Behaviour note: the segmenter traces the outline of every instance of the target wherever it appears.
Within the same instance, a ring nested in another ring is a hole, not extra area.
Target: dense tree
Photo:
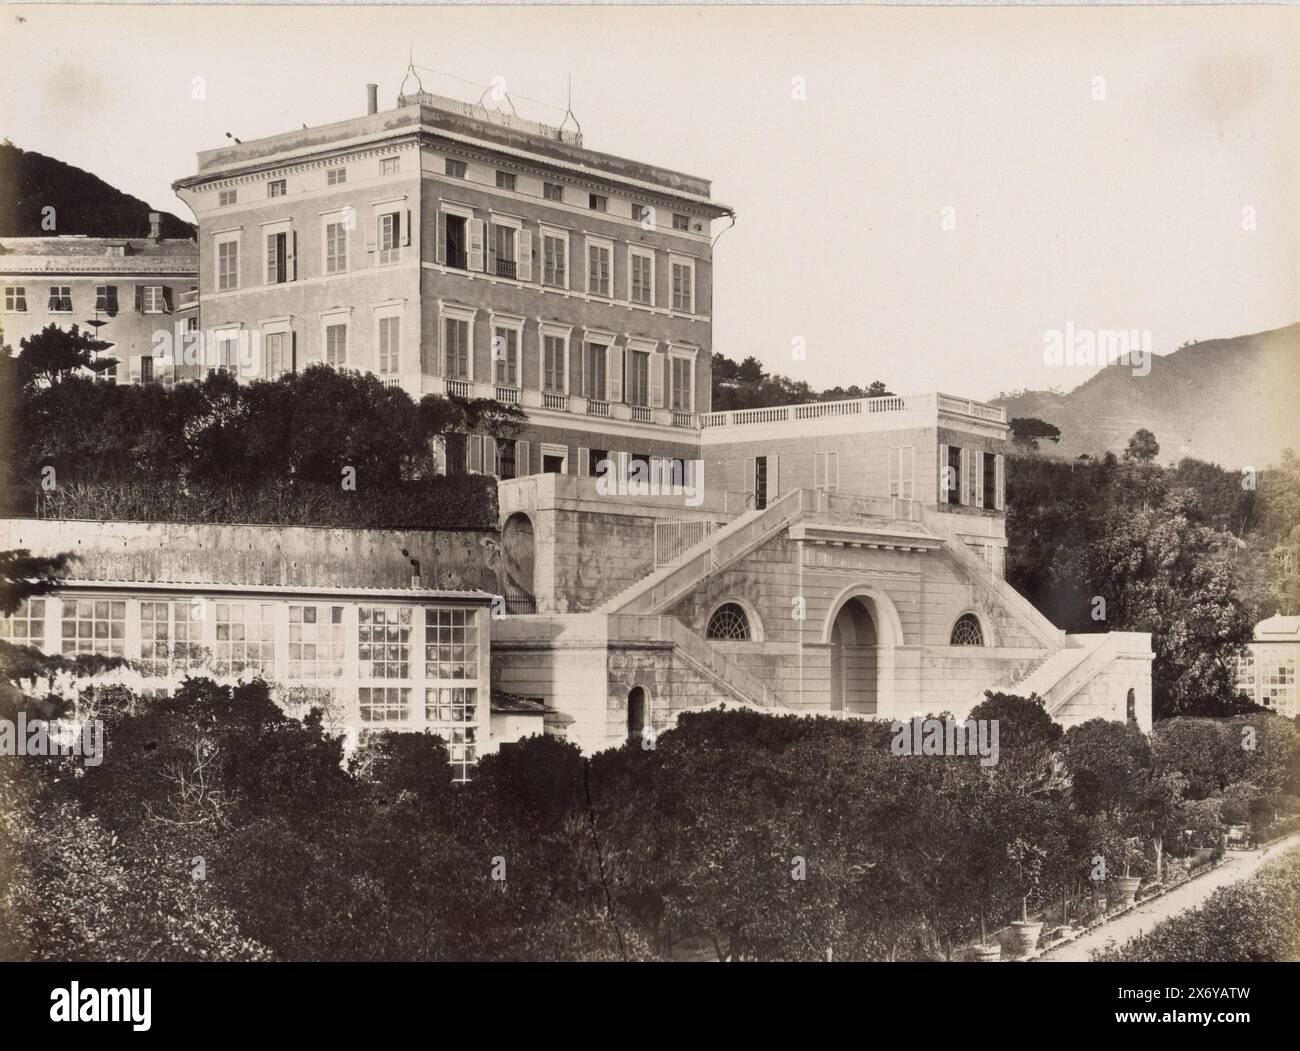
[[[1141,428],[1129,438],[1124,455],[1125,460],[1131,460],[1141,463],[1150,463],[1158,456],[1160,448],[1159,444],[1152,432],[1145,428]]]
[[[81,330],[74,324],[66,331],[51,323],[39,332],[20,340],[19,364],[24,381],[38,385],[50,385],[57,384],[80,370],[100,372],[116,364],[116,359],[98,356],[100,352],[109,348],[111,344]]]
[[[1038,450],[1040,441],[1044,439],[1058,444],[1060,437],[1060,430],[1054,425],[1035,417],[1012,418],[1010,425],[1012,441],[1023,449],[1030,451]]]

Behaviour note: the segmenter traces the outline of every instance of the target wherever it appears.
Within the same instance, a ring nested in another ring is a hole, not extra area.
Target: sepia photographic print
[[[1291,6],[8,5],[0,10],[0,953],[13,1019],[81,1037],[248,1025],[222,1008],[317,1003],[296,1025],[332,1032],[335,1004],[413,1002],[443,1015],[485,989],[568,1011],[577,979],[626,1019],[698,988],[752,1009],[836,972],[894,1002],[925,987],[967,991],[993,1023],[1104,1033],[1255,1025],[1287,1015],[1300,944],[1300,11]]]

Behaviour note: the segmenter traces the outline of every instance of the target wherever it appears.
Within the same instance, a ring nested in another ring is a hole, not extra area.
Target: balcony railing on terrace
[[[931,394],[881,397],[769,407],[702,414],[699,421],[702,428],[791,422],[841,417],[870,416],[908,412],[935,413],[941,412],[1001,423],[1006,423],[1005,408],[976,401],[937,393]]]

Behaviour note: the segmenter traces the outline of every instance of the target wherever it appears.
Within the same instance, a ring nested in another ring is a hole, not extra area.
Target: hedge
[[[1300,848],[1295,846],[1247,880],[1217,890],[1198,908],[1174,917],[1121,946],[1095,952],[1092,960],[1100,962],[1166,962],[1187,961],[1210,962],[1273,962],[1294,961],[1300,958]]]
[[[284,483],[250,487],[165,483],[71,483],[48,493],[10,490],[6,513],[26,517],[112,521],[251,524],[287,526],[327,526],[343,528],[452,529],[496,528],[497,522],[496,480],[486,476],[439,476],[350,491],[317,483]]]

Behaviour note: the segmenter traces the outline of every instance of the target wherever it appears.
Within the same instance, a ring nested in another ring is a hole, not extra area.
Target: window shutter
[[[580,446],[578,449],[578,469],[577,473],[581,476],[592,476],[593,474],[590,468],[590,449]]]
[[[144,306],[144,294],[142,285],[136,284],[134,287],[134,292],[135,308],[136,312],[143,312]],[[50,309],[55,309],[52,305]]]
[[[778,456],[769,454],[767,458],[767,501],[769,506],[780,496],[779,483],[779,469]]]
[[[975,507],[984,508],[984,455],[982,451],[976,449],[973,454],[975,461],[974,481],[975,493]]]
[[[466,468],[469,473],[482,473],[482,456],[483,450],[482,435],[467,435],[466,444]]]
[[[941,505],[947,503],[949,498],[948,479],[949,446],[945,444],[938,444],[938,501]]]
[[[532,232],[526,229],[521,229],[518,233],[518,263],[517,274],[520,281],[529,282],[533,281],[532,272]]]
[[[531,474],[529,441],[518,439],[515,443],[515,477],[523,477]]]
[[[377,247],[378,231],[378,217],[373,215],[366,220],[366,251],[369,253],[374,253]]]
[[[410,209],[405,210],[405,225],[403,233],[403,246],[411,246],[412,230],[412,213]]]
[[[997,510],[1003,510],[1005,501],[1004,496],[1004,458],[1002,454],[998,454],[995,459],[995,505]]]
[[[446,248],[446,214],[440,207],[436,214],[435,261],[440,264],[446,264],[445,252]]]
[[[162,286],[162,293],[164,310],[169,313],[173,311],[173,305],[172,288],[169,286]]]
[[[570,282],[570,288],[575,291],[587,292],[590,287],[590,244],[586,238],[582,238],[580,243],[581,257],[577,265],[571,267],[572,275]]]
[[[621,402],[623,398],[623,380],[624,348],[617,344],[612,344],[607,351],[607,360],[608,400],[612,402]]]
[[[817,451],[814,455],[815,460],[814,481],[814,489],[821,489],[825,484],[826,469],[825,454]]]
[[[665,401],[664,378],[664,356],[656,349],[649,356],[649,363],[651,394],[651,403],[653,407],[660,408],[664,407]]]
[[[141,380],[141,376],[142,368],[140,363],[141,359],[141,355],[130,355],[127,359],[127,381],[134,384],[138,384]]]
[[[570,392],[579,397],[586,397],[585,387],[586,379],[584,364],[584,344],[583,333],[579,330],[576,334],[576,338],[571,336],[570,354],[571,374],[572,381],[570,387]]]
[[[496,225],[489,220],[485,224],[486,271],[495,275],[497,270]]]
[[[468,269],[480,272],[484,270],[484,222],[480,219],[472,219],[467,223],[469,234]]]
[[[484,436],[483,440],[484,450],[484,474],[499,475],[499,464],[497,444],[495,439],[490,436]]]
[[[286,276],[288,281],[296,281],[298,278],[298,269],[297,265],[298,253],[298,235],[296,230],[292,230],[287,238],[289,246],[289,256],[286,265]]]

